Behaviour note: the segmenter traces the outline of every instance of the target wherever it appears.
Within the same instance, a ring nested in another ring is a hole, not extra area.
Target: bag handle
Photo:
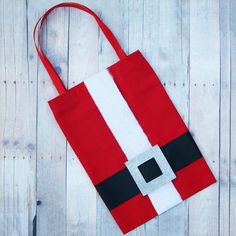
[[[93,16],[95,20],[114,49],[119,59],[123,59],[126,58],[126,55],[119,43],[112,32],[111,31],[100,19],[94,12],[87,7],[83,5],[77,3],[69,2],[64,2],[66,3],[61,3],[52,7],[45,12],[39,19],[36,24],[34,28],[33,35],[35,47],[40,59],[45,67],[55,86],[59,94],[66,92],[66,88],[53,66],[42,50],[40,44],[40,31],[44,22],[47,17],[54,9],[58,8],[69,7],[79,9]],[[36,33],[37,35],[37,41],[36,38]]]

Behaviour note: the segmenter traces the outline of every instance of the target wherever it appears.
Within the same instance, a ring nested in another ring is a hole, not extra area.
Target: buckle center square
[[[154,157],[150,159],[142,164],[138,166],[138,168],[141,173],[143,177],[147,183],[160,176],[163,174],[161,170]]]

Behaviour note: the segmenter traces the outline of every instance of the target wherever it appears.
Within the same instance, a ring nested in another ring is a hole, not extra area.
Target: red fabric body
[[[214,176],[208,166],[204,158],[200,158],[191,164],[177,172],[176,175],[176,179],[173,180],[173,183],[180,194],[182,199],[184,200],[188,198],[194,194],[200,191],[210,185],[217,181],[216,180]]]
[[[48,102],[57,121],[73,149],[87,172],[93,183],[95,185],[124,168],[127,159],[103,118],[86,88],[83,82],[68,91]],[[143,129],[152,145],[158,144],[160,147],[173,140],[188,131],[186,126],[179,115],[155,73],[139,51],[137,51],[122,60],[108,68],[113,77],[116,84],[140,125]],[[124,233],[128,232],[149,220],[157,215],[155,210],[148,197],[144,197],[140,194],[112,210],[111,213],[119,226]],[[202,158],[181,170],[176,173],[177,178],[173,182],[183,200],[202,189],[215,182],[215,179],[203,158]]]
[[[138,195],[127,201],[122,204],[111,211],[111,213],[114,218],[119,226],[122,230],[123,233],[126,233],[132,230],[138,226],[157,216],[157,214],[155,210],[149,200],[148,196],[143,197],[142,193]]]

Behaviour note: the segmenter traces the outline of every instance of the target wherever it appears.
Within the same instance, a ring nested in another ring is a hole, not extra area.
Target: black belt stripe
[[[107,206],[109,210],[111,210],[122,203],[135,196],[140,193],[140,191],[133,178],[127,168],[125,168],[103,181],[97,185],[96,184],[96,188],[100,195],[103,200]]]
[[[105,203],[109,210],[111,210],[130,199],[140,193],[140,191],[133,178],[127,168],[125,168],[101,182],[95,186],[98,192]],[[202,157],[201,153],[189,132],[185,133],[162,147],[161,148],[162,151],[170,165],[173,171],[176,172],[180,170]]]
[[[189,132],[187,132],[162,147],[161,148],[162,151],[169,164],[174,172],[176,172],[182,169],[201,157],[202,157],[202,155],[191,135]]]

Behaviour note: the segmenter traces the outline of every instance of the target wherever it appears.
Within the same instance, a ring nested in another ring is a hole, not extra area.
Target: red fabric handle
[[[59,8],[66,7],[70,7],[82,10],[93,16],[95,20],[112,46],[116,52],[117,56],[121,59],[127,58],[126,57],[126,55],[119,43],[112,32],[111,31],[100,19],[94,12],[85,6],[82,5],[77,3],[70,2],[66,2],[54,6],[47,10],[39,19],[36,24],[34,28],[33,36],[36,49],[37,52],[42,62],[45,67],[55,86],[59,94],[63,93],[67,90],[59,76],[51,63],[45,55],[42,50],[40,46],[40,30],[44,22],[47,17],[54,9]],[[37,41],[36,39],[36,33],[38,33]]]

